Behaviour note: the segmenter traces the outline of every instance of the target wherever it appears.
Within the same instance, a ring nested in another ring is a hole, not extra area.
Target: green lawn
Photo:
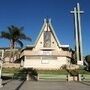
[[[40,74],[48,74],[57,75],[61,75],[65,74],[65,75],[69,73],[65,70],[63,69],[61,70],[39,70],[37,71],[39,75]]]
[[[68,72],[64,69],[60,70],[37,70],[38,74],[55,74],[53,75],[57,74],[56,75],[68,74]],[[3,68],[2,71],[2,73],[18,73],[22,71],[23,73],[23,69],[15,68]],[[90,72],[83,70],[79,70],[77,71],[81,74],[86,74],[90,75]]]
[[[60,70],[37,70],[38,76],[41,78],[50,79],[54,79],[52,78],[57,79],[66,79],[66,75],[69,73],[64,69]],[[21,69],[17,68],[19,69],[15,68],[3,68],[2,71],[2,76],[7,76],[17,78],[25,78],[26,76],[26,74],[24,69]],[[84,70],[78,70],[80,74],[83,74],[85,78],[85,80],[90,80],[90,72],[88,72]]]
[[[90,75],[90,72],[85,70],[79,70],[80,75],[81,74],[85,74]]]

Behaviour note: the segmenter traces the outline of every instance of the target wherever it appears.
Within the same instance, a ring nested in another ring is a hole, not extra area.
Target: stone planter
[[[69,73],[67,76],[67,81],[81,81],[81,79],[80,75],[75,76],[71,76]]]

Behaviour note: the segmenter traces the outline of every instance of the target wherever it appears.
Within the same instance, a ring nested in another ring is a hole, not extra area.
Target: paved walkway
[[[82,82],[84,83],[76,82],[68,82],[62,81],[64,82],[56,81],[24,81],[14,80],[10,80],[12,81],[3,82],[4,86],[3,88],[0,88],[0,90],[90,90],[90,82],[88,83]]]

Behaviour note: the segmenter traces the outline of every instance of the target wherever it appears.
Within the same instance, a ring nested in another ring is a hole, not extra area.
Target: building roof
[[[58,46],[62,48],[69,48],[69,45],[61,45],[58,39],[54,29],[51,22],[51,19],[44,19],[44,22],[41,29],[39,34],[34,44],[32,45],[28,45],[23,49],[26,49],[30,47],[32,48],[35,47],[38,41],[42,34],[47,23],[48,23],[48,25],[56,41]]]
[[[38,36],[36,40],[34,45],[36,46],[37,43],[40,37],[44,30],[46,24],[48,23],[48,25],[51,29],[51,31],[55,38],[58,45],[59,47],[60,45],[60,43],[57,37],[53,27],[52,28],[51,19],[47,20],[48,19],[44,19],[44,23]]]

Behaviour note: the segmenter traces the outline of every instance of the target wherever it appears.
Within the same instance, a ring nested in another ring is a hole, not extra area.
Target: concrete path
[[[86,82],[79,83],[81,82],[68,82],[62,81],[64,82],[56,81],[26,81],[12,80],[13,81],[9,81],[5,83],[4,81],[4,87],[2,88],[0,88],[0,90],[90,90],[90,82],[84,83]]]

